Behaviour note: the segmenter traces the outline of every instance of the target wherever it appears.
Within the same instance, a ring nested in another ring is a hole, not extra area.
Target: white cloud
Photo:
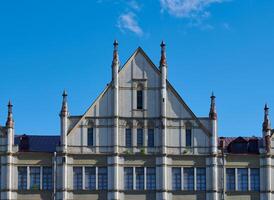
[[[162,12],[166,11],[171,15],[176,17],[185,18],[193,18],[206,17],[211,14],[207,11],[205,11],[206,7],[207,7],[211,4],[224,2],[226,0],[160,0],[161,6],[161,10]]]
[[[139,25],[136,19],[136,18],[135,14],[131,12],[126,12],[128,13],[124,13],[119,16],[117,25],[119,29],[123,32],[129,31],[134,33],[139,36],[141,36],[143,35],[143,31],[141,27]]]
[[[138,11],[141,9],[141,5],[135,0],[129,0],[131,1],[127,1],[127,3],[129,6],[130,7],[135,10]]]

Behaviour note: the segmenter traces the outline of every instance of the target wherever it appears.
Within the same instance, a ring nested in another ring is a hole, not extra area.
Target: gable
[[[122,117],[131,117],[136,105],[134,104],[135,94],[134,92],[140,83],[145,88],[146,92],[146,117],[160,118],[160,110],[161,78],[161,74],[159,70],[139,46],[137,49],[119,71],[119,115]],[[200,121],[190,109],[169,82],[167,82],[167,118],[181,118],[193,121],[196,125],[202,129],[205,134],[210,134],[208,130]],[[110,83],[107,87],[86,112],[77,123],[72,123],[75,125],[71,127],[71,131],[82,123],[84,123],[85,118],[92,117],[107,117],[111,116],[113,112],[112,103],[112,88],[109,86],[113,83]]]

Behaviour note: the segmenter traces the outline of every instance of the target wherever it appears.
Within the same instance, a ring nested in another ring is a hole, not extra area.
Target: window
[[[235,191],[235,169],[233,168],[227,168],[226,171],[226,187],[227,191]]]
[[[85,189],[90,190],[95,190],[96,188],[96,168],[94,167],[85,167]]]
[[[142,128],[138,128],[137,131],[137,147],[142,147],[143,145],[143,129]]]
[[[131,129],[127,128],[126,131],[126,136],[125,141],[126,139],[125,144],[126,142],[126,147],[132,147],[132,136]]]
[[[155,167],[148,167],[146,170],[146,189],[151,190],[152,190],[156,189],[156,171]]]
[[[194,190],[194,168],[184,168],[184,190]]]
[[[136,182],[136,190],[144,190],[144,168],[142,167],[137,167],[135,168]]]
[[[74,190],[82,190],[82,167],[73,167],[73,186]]]
[[[124,170],[124,189],[127,190],[133,190],[133,168],[131,167],[125,167]]]
[[[107,189],[108,182],[107,175],[108,177],[107,171],[107,167],[99,167],[98,170],[98,189]]]
[[[259,191],[260,187],[260,169],[256,168],[251,168],[250,171],[250,187],[252,188],[249,188],[253,191]]]
[[[30,167],[30,189],[35,190],[39,190],[40,188],[40,167]]]
[[[247,191],[248,189],[248,169],[246,168],[241,168],[237,169],[238,187],[238,191]]]
[[[137,109],[143,109],[143,91],[141,90],[137,90]]]
[[[18,167],[18,189],[21,190],[26,190],[27,188],[27,167]]]
[[[154,147],[154,129],[148,129],[148,147]]]
[[[181,190],[181,168],[177,167],[173,167],[175,168],[172,168],[172,189],[175,190]]]
[[[186,131],[186,147],[191,147],[192,145],[192,133],[190,128],[187,128]]]
[[[206,190],[206,169],[204,168],[197,168],[196,171],[196,186],[197,190],[204,190],[202,191]]]
[[[52,167],[43,167],[43,190],[51,190],[52,188]]]
[[[93,137],[94,139],[93,135],[94,137],[93,132],[93,128],[88,128],[87,131],[87,136],[88,136],[87,140],[88,138],[87,142],[88,146],[93,146],[94,144],[94,142]]]

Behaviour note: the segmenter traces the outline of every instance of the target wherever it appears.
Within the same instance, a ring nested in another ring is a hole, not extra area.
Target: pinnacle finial
[[[112,64],[115,65],[113,64],[118,64],[119,66],[119,62],[118,47],[118,41],[116,40],[114,40],[113,47],[114,45],[113,55],[113,59]]]
[[[62,102],[62,106],[60,114],[60,116],[64,116],[68,115],[68,110],[67,99],[67,95],[68,97],[66,90],[64,90],[62,95],[63,99]]]
[[[8,106],[8,114],[6,123],[6,127],[9,128],[13,128],[14,127],[14,123],[12,109],[13,105],[12,104],[10,99],[7,106]]]
[[[217,119],[217,115],[216,108],[215,100],[216,96],[215,98],[213,91],[210,98],[211,98],[210,110],[209,114],[209,118],[212,120],[216,120]]]
[[[166,66],[167,62],[166,64],[166,45],[164,41],[162,41],[160,45],[161,47],[161,53],[160,66]]]
[[[271,130],[271,126],[269,116],[269,108],[266,102],[264,109],[264,118],[263,127],[263,131],[267,132],[265,131]]]

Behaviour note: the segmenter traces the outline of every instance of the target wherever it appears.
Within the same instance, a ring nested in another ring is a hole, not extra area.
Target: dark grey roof
[[[28,138],[28,149],[24,149],[25,152],[52,152],[56,151],[56,146],[59,146],[60,136],[48,136],[30,135],[24,135],[27,136]],[[15,142],[14,140],[15,145],[19,145],[20,143],[20,139],[23,135],[16,135],[15,138]],[[20,149],[19,147],[19,151],[21,151]]]

